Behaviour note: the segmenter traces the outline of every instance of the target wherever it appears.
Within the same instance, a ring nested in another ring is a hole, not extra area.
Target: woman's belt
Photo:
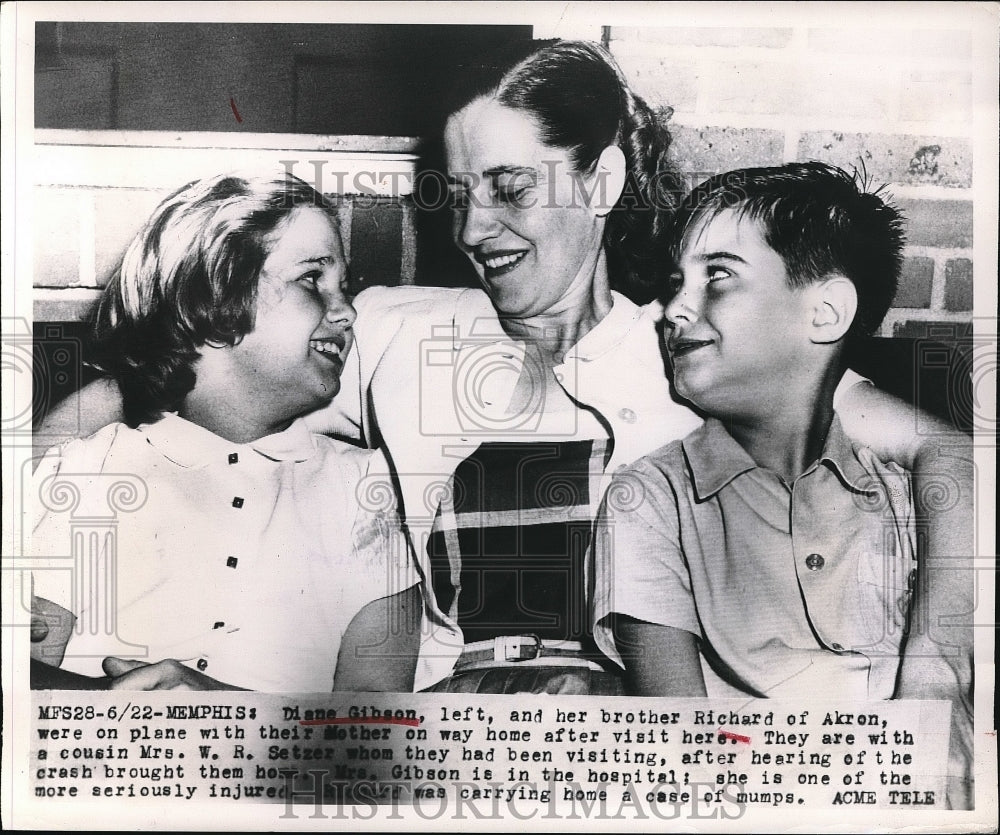
[[[493,639],[466,644],[454,668],[455,673],[471,670],[513,665],[540,666],[565,666],[584,667],[599,671],[605,670],[602,666],[584,655],[584,649],[580,641],[542,639],[536,635],[499,636]]]

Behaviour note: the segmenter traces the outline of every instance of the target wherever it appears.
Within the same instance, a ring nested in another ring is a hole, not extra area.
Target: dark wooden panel
[[[110,128],[126,130],[337,133],[418,136],[438,129],[449,108],[448,91],[477,77],[483,72],[482,59],[498,48],[531,42],[532,26],[212,23],[123,23],[41,22],[36,24],[36,127],[74,129]]]
[[[352,292],[359,292],[366,287],[374,285],[396,285],[401,283],[403,209],[398,200],[360,196],[353,199],[350,252]]]

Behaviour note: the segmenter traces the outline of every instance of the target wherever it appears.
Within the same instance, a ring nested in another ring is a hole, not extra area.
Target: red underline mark
[[[299,720],[299,724],[303,726],[328,725],[375,724],[385,724],[402,725],[416,727],[420,725],[420,719],[415,719],[388,717],[342,717],[340,718],[326,718],[303,720]]]
[[[719,733],[720,737],[730,738],[735,741],[749,744],[751,740],[749,736],[742,735],[731,732],[722,729]]]
[[[237,108],[235,103],[234,98],[230,97],[230,105],[233,113],[238,123],[242,123],[243,120]]]

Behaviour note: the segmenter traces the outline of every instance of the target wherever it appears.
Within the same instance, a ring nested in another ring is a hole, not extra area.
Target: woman
[[[645,301],[655,296],[658,211],[669,211],[678,184],[665,160],[671,138],[604,50],[588,42],[561,42],[544,46],[499,74],[496,83],[470,97],[449,119],[444,133],[449,177],[456,197],[453,236],[476,270],[483,289],[372,288],[357,296],[356,350],[335,403],[310,418],[312,428],[383,448],[395,475],[404,517],[424,574],[429,623],[417,668],[415,687],[481,692],[620,693],[620,678],[604,666],[589,637],[587,552],[591,525],[607,480],[615,469],[697,427],[701,419],[672,399],[658,340],[659,304],[637,306],[628,296]],[[935,452],[905,431],[913,411],[857,380],[842,382],[837,407],[849,436],[910,468]],[[85,411],[113,421],[106,386],[85,389]]]

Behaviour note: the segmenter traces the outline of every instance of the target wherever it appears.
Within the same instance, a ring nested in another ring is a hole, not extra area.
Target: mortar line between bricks
[[[791,126],[786,129],[784,136],[784,143],[783,160],[785,163],[799,160],[799,147],[802,136],[802,131],[796,126]]]
[[[904,256],[923,257],[934,259],[941,257],[945,260],[949,260],[955,258],[965,258],[971,261],[973,260],[973,249],[969,248],[961,248],[939,247],[919,245],[908,245],[904,249]]]
[[[97,225],[95,199],[93,193],[78,192],[79,223],[79,284],[86,286],[96,286],[96,267],[97,263],[96,240],[96,231]]]
[[[893,197],[910,200],[961,201],[973,201],[975,190],[968,188],[931,185],[912,185],[892,183]]]
[[[946,264],[949,259],[946,255],[937,250],[931,257],[934,262],[934,266],[931,287],[931,299],[930,310],[939,313],[946,313],[944,304],[946,291]]]
[[[894,95],[890,96],[887,103],[888,115],[887,113],[886,121],[894,126],[898,125],[901,118],[902,106],[902,101],[904,93],[904,72],[902,67],[897,64],[894,64],[889,74],[892,80],[888,86],[894,91]]]
[[[766,129],[780,131],[786,129],[792,118],[803,132],[826,132],[835,131],[843,133],[874,134],[894,137],[899,136],[933,137],[944,139],[960,139],[969,140],[972,136],[972,124],[952,122],[946,123],[902,121],[894,122],[884,119],[849,117],[839,118],[835,124],[820,116],[792,116],[786,113],[774,114],[711,110],[703,111],[698,103],[694,111],[676,110],[671,119],[671,125],[695,128],[705,127]]]
[[[67,291],[99,291],[103,289],[103,285],[95,284],[89,284],[73,283],[64,285],[42,284],[37,284],[33,285],[33,291],[53,291],[61,293]]]
[[[902,324],[908,321],[918,321],[922,323],[931,322],[936,323],[966,325],[970,324],[968,317],[965,313],[941,310],[937,311],[919,308],[893,308],[886,316],[883,323],[885,327],[891,324]],[[892,336],[891,330],[887,330],[884,335]]]

